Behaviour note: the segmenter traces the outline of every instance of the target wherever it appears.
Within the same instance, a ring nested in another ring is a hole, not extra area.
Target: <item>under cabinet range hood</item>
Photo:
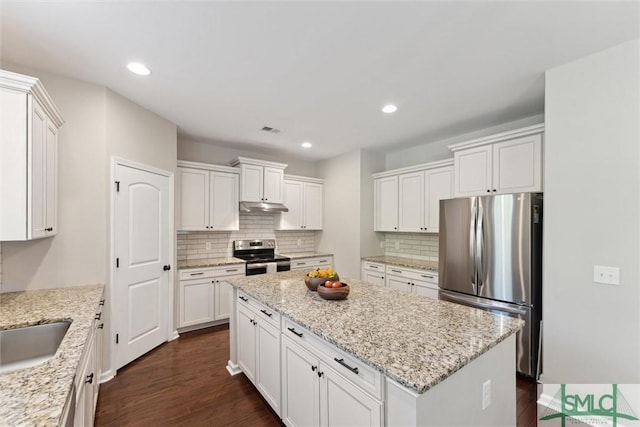
[[[240,201],[239,204],[241,212],[265,212],[269,213],[288,212],[288,208],[281,203],[262,202],[258,202]]]

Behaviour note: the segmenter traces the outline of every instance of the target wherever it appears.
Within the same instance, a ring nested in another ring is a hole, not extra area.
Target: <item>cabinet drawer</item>
[[[279,329],[280,327],[280,314],[274,310],[256,301],[256,300],[242,292],[238,291],[238,303],[242,306],[249,307],[256,315],[256,320],[261,319]]]
[[[295,260],[291,260],[291,270],[312,270],[318,268],[327,268],[332,266],[333,260],[331,256],[324,256],[326,257],[311,258],[307,258]]]
[[[290,320],[285,318],[283,321],[282,333],[312,353],[318,355],[318,351],[322,353],[321,360],[362,389],[378,399],[382,400],[382,389],[383,377],[381,373],[353,356],[328,343],[307,329]]]
[[[390,265],[386,265],[386,274],[389,275],[397,276],[412,280],[426,281],[437,285],[438,281],[438,274],[430,271],[409,269],[402,267],[398,267]]]
[[[385,271],[385,264],[365,261],[363,265],[365,270],[376,271],[382,273]]]
[[[185,280],[207,278],[242,275],[240,276],[245,276],[245,264],[231,264],[231,265],[216,267],[185,269],[181,269],[180,272],[179,280]]]

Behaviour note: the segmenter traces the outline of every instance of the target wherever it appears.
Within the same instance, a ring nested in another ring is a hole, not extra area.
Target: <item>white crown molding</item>
[[[436,161],[417,165],[386,171],[377,173],[372,175],[373,178],[382,178],[401,174],[410,173],[428,170],[437,168],[453,166],[454,162],[453,158],[444,160]]]
[[[248,158],[242,157],[237,157],[230,162],[231,166],[236,166],[240,164],[247,164],[266,167],[271,167],[280,169],[284,169],[289,165],[285,164],[267,161]]]
[[[448,148],[453,151],[481,146],[514,138],[527,136],[544,132],[545,128],[545,124],[543,123],[538,124],[513,130],[474,139],[467,141],[449,145]]]
[[[231,173],[236,174],[240,174],[240,170],[237,168],[227,166],[210,164],[189,161],[177,160],[177,166],[180,167],[220,172]]]
[[[44,109],[47,114],[53,121],[58,129],[65,122],[63,117],[39,79],[34,77],[19,74],[0,69],[0,88],[8,89],[22,92],[28,95],[32,95]]]
[[[322,184],[324,183],[324,179],[317,178],[292,175],[285,174],[284,176],[284,180],[294,181],[298,181],[315,183]]]

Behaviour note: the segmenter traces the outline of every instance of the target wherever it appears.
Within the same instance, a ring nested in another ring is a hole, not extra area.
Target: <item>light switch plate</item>
[[[491,380],[488,380],[483,383],[482,390],[482,410],[485,410],[491,403]]]
[[[615,285],[619,285],[619,268],[606,266],[594,265],[593,281],[596,283]]]
[[[209,242],[208,241],[205,245],[205,250],[211,250],[211,243]]]

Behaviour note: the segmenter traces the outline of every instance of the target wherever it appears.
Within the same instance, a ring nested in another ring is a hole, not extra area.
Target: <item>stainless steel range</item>
[[[246,276],[253,275],[277,272],[290,270],[290,258],[275,254],[275,248],[276,244],[275,239],[267,239],[259,240],[239,240],[233,242],[233,256],[246,261]]]

